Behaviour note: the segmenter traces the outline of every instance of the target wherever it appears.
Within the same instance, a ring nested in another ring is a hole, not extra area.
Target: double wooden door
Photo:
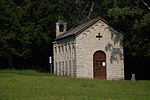
[[[98,51],[94,53],[93,58],[93,70],[94,78],[98,79],[102,79],[105,80],[106,78],[106,54],[102,51]]]

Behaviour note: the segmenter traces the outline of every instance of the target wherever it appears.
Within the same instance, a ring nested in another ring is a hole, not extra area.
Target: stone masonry
[[[122,45],[123,35],[115,30],[111,27],[109,26],[107,22],[100,18],[97,18],[90,21],[71,30],[62,32],[62,34],[57,35],[56,39],[53,43],[54,59],[54,73],[58,75],[67,76],[77,77],[88,78],[94,78],[93,73],[93,56],[96,51],[100,50],[106,53],[106,79],[109,80],[123,80],[124,78],[124,60],[123,49]],[[99,32],[102,37],[101,39],[96,38]],[[57,24],[56,27],[60,27]],[[60,31],[57,28],[56,31]]]

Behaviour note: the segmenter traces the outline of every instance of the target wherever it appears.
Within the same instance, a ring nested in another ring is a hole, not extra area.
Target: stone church
[[[114,29],[110,26],[108,24],[104,19],[100,18],[96,18],[76,27],[67,31],[67,23],[61,20],[59,20],[56,24],[56,38],[54,42],[53,41],[54,67],[54,74],[64,76],[79,77],[86,78],[90,78],[108,80],[123,80],[124,78],[124,59],[122,42],[123,40],[123,35],[119,32]]]

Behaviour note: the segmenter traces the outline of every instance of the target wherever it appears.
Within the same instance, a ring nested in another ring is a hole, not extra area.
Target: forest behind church
[[[74,27],[94,18],[100,17],[106,20],[109,24],[111,26],[117,30],[122,32],[124,35],[124,39],[123,43],[124,47],[125,65],[125,71],[126,79],[129,79],[132,73],[136,74],[137,79],[150,79],[148,76],[149,73],[148,68],[150,64],[150,0],[0,0],[0,23],[1,21],[0,28],[0,69],[8,68],[23,69],[34,69],[42,71],[49,71],[49,64],[48,60],[49,56],[52,56],[52,42],[55,38],[55,24],[59,19],[63,20],[67,22],[67,29]]]

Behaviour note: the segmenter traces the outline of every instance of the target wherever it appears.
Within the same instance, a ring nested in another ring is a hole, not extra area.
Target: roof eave
[[[64,37],[58,38],[56,38],[55,41],[61,40],[69,37],[75,36],[75,34],[72,34]]]

